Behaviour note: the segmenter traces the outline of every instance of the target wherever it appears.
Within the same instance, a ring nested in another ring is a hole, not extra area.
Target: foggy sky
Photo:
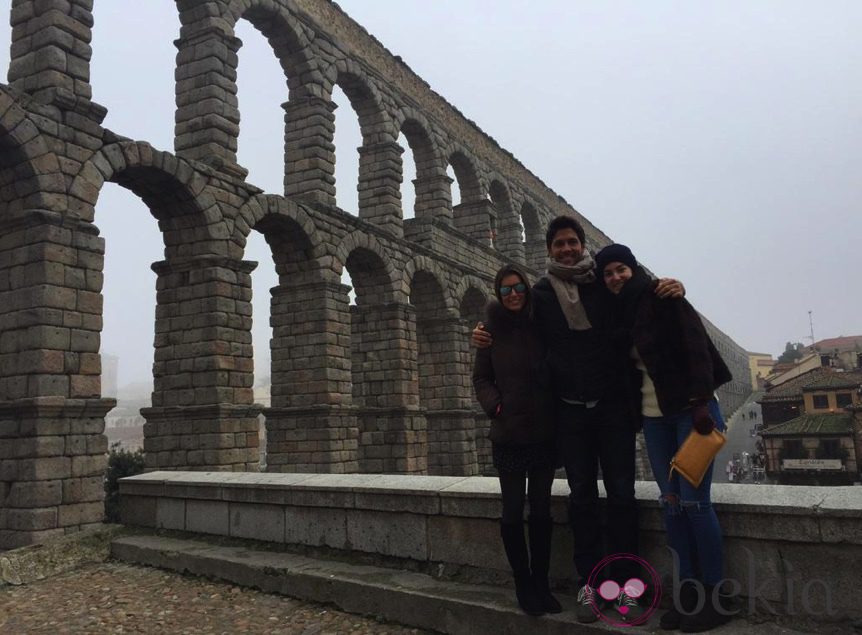
[[[862,187],[862,3],[851,1],[652,1],[375,0],[342,0],[339,5],[440,93],[610,237],[629,246],[656,274],[681,277],[695,306],[746,349],[779,355],[787,340],[809,342],[808,310],[813,310],[815,339],[862,333],[862,295],[858,291]],[[110,109],[104,125],[119,134],[148,141],[159,149],[173,150],[175,40],[179,26],[173,1],[103,0],[96,2],[92,70],[94,100]],[[120,385],[150,377],[156,280],[148,265],[164,256],[156,222],[134,194],[107,183],[96,210],[96,222],[106,239],[104,352],[120,355]],[[236,32],[242,40],[238,85],[242,119],[238,154],[251,182],[273,193],[282,193],[283,103],[288,97],[284,76],[263,36],[242,22]],[[268,375],[268,289],[277,282],[263,237],[253,232],[245,258],[261,263],[253,275],[257,374]],[[336,96],[338,205],[355,214],[358,125],[346,99]],[[10,27],[0,28],[0,67],[8,67]],[[8,17],[10,0],[0,0],[0,11]]]

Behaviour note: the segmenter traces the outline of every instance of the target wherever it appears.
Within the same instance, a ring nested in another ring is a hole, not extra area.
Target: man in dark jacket
[[[605,555],[598,504],[597,478],[600,465],[607,498],[607,554],[638,553],[638,515],[634,492],[636,423],[627,398],[626,376],[630,373],[629,340],[613,327],[609,297],[596,281],[593,258],[585,246],[585,232],[577,219],[561,215],[550,222],[546,234],[549,262],[547,274],[534,285],[534,317],[548,349],[547,362],[556,398],[556,434],[570,489],[569,516],[574,538],[574,562],[579,578],[577,617],[580,622],[594,622],[599,614],[597,591],[588,583],[591,574]],[[682,285],[674,280],[662,280],[655,291],[661,297],[683,294]],[[480,347],[490,345],[490,337],[478,327],[473,332],[473,343]],[[622,587],[630,572],[618,569],[613,576]],[[622,592],[617,601],[628,608],[635,603]]]

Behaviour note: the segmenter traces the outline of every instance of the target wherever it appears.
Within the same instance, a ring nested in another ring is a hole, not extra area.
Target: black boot
[[[549,572],[553,526],[551,517],[537,518],[531,515],[528,521],[532,579],[536,595],[542,610],[546,613],[559,613],[563,610],[560,604],[550,591],[549,584]]]
[[[690,580],[685,580],[681,582],[679,590],[679,606],[682,610],[682,612],[678,609],[676,599],[673,599],[671,608],[661,616],[659,624],[660,628],[664,630],[674,630],[680,628],[683,613],[688,614],[692,614],[696,608],[698,596],[694,582]]]
[[[713,598],[715,586],[703,584],[705,596],[705,600],[701,610],[689,616],[683,615],[681,619],[680,626],[682,632],[691,633],[704,632],[725,624],[730,621],[732,616],[728,615],[720,594],[716,594]]]
[[[529,558],[522,524],[501,524],[501,534],[506,554],[513,572],[518,603],[522,610],[528,615],[537,616],[544,613],[536,595],[530,573]]]

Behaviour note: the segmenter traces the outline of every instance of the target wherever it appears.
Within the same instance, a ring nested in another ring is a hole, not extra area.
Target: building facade
[[[862,445],[860,438],[860,413],[862,409],[862,372],[835,372],[829,368],[817,373],[811,372],[799,378],[793,395],[785,394],[783,399],[775,399],[764,402],[770,406],[783,406],[782,421],[775,423],[774,418],[777,409],[769,411],[771,420],[767,421],[767,409],[763,409],[765,429],[761,432],[767,457],[767,473],[780,483],[791,484],[849,484],[859,480],[860,458],[859,450]],[[792,409],[798,409],[797,416],[789,416]]]

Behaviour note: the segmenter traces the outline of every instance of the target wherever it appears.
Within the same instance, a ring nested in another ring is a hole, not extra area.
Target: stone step
[[[561,614],[536,618],[525,615],[517,608],[513,589],[487,585],[471,584],[438,579],[422,573],[276,551],[258,550],[247,544],[216,544],[195,538],[139,534],[115,537],[111,543],[111,555],[121,561],[221,580],[271,593],[332,605],[346,612],[383,618],[387,621],[453,635],[555,635],[624,633],[636,635],[665,633],[658,628],[658,615],[653,615],[645,626],[625,626],[611,623],[615,615],[609,610],[604,612],[609,621],[581,624],[574,619],[575,598],[564,594],[555,594],[565,609]],[[801,624],[755,623],[739,618],[709,632],[726,635],[792,635],[813,632],[809,630],[796,630]],[[836,626],[834,632],[845,632]]]
[[[395,623],[453,635],[494,635],[534,633],[552,635],[619,632],[619,628],[600,622],[588,625],[578,624],[573,613],[575,601],[571,596],[557,595],[564,607],[564,613],[536,618],[525,615],[517,609],[513,589],[485,585],[467,584],[437,579],[422,573],[320,559],[284,552],[256,551],[246,546],[215,545],[199,540],[151,535],[117,537],[111,544],[112,556],[124,562],[141,564],[184,573],[221,579],[236,584],[306,600],[334,605],[345,612],[377,616]],[[625,628],[627,633],[649,633],[651,629]]]

